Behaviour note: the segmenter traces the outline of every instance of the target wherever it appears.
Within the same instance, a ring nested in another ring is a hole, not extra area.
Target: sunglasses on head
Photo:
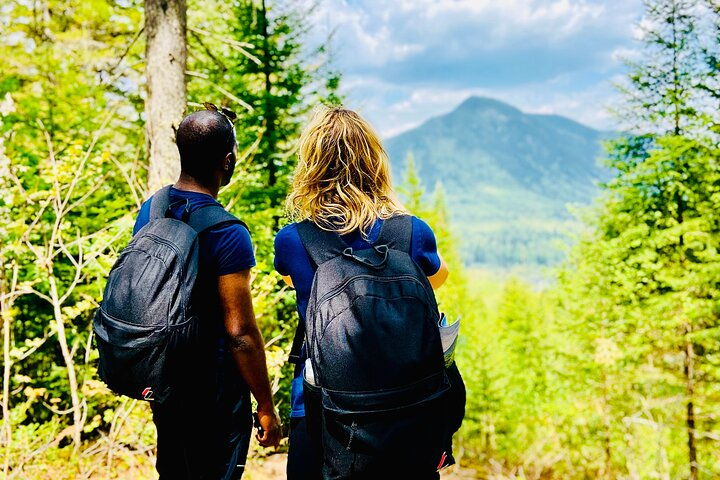
[[[228,144],[231,138],[233,139],[233,145],[235,142],[235,136],[234,121],[238,116],[232,111],[224,107],[219,108],[215,105],[211,103],[207,102],[202,102],[206,110],[218,112],[227,118],[231,125],[231,131],[228,137]]]
[[[237,116],[234,112],[230,110],[225,107],[218,107],[211,103],[207,102],[203,102],[203,106],[208,110],[218,112],[225,116],[232,124],[237,117]]]

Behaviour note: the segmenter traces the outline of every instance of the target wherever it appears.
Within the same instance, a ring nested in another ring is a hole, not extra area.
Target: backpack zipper
[[[384,278],[370,275],[358,275],[348,279],[339,286],[323,295],[315,304],[318,308],[323,303],[347,287],[352,281],[363,279],[372,279],[376,281],[384,282],[388,283],[400,280],[410,280],[418,284],[422,287],[425,285],[415,277],[411,275],[404,275]]]
[[[353,421],[351,425],[351,429],[350,436],[346,450],[349,451],[351,450],[351,446],[355,436],[357,429],[357,422]]]

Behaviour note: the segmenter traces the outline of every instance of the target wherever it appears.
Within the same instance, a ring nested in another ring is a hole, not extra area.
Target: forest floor
[[[275,480],[285,478],[285,469],[287,461],[287,454],[283,453],[277,453],[251,462],[243,478],[247,480]],[[441,476],[442,480],[468,480],[478,478],[476,472],[472,470],[462,468],[456,465],[444,470]]]

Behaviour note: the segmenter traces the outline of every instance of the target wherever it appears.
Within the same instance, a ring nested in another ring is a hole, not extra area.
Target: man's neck
[[[217,199],[220,185],[214,185],[210,187],[202,184],[192,177],[184,173],[181,173],[180,177],[174,185],[174,188],[181,190],[207,194]]]

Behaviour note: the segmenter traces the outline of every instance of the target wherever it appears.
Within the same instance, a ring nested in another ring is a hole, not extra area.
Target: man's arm
[[[264,341],[256,323],[252,302],[250,280],[250,269],[218,277],[219,294],[224,316],[224,321],[229,347],[240,372],[258,403],[258,416],[264,432],[263,436],[257,438],[262,446],[278,446],[281,434],[280,421],[274,406],[273,397],[268,376],[264,346]]]

